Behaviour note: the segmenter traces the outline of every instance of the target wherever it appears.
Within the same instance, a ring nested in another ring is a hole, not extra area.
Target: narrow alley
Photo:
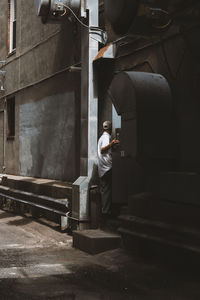
[[[200,126],[200,0],[0,0],[0,300],[22,300],[51,300],[200,300],[200,259],[200,143],[198,138]]]
[[[72,238],[65,233],[61,233],[53,225],[53,223],[44,224],[42,220],[36,222],[30,216],[19,216],[0,210],[0,299],[74,299],[78,300],[131,299],[141,300],[152,299],[156,300],[175,299],[199,299],[200,295],[199,287],[199,275],[188,272],[183,272],[184,268],[178,270],[171,267],[148,262],[137,257],[132,256],[120,248],[95,255],[90,255],[76,249],[72,248]]]

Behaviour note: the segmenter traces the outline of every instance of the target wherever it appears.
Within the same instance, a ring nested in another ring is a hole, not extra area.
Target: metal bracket
[[[101,31],[91,28],[90,29],[90,34],[91,38],[92,38],[100,43],[104,45],[106,45],[108,37],[106,32],[105,31]]]

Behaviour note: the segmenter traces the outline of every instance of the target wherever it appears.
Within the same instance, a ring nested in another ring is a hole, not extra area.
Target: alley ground
[[[175,267],[168,265],[159,265],[131,255],[121,249],[118,249],[106,252],[93,256],[72,248],[72,238],[65,233],[61,233],[52,226],[48,226],[40,222],[36,222],[32,219],[28,217],[17,216],[0,210],[0,299],[67,299],[84,300],[131,299],[142,300],[150,299],[157,300],[200,299],[200,272],[192,272],[185,269],[184,266]]]

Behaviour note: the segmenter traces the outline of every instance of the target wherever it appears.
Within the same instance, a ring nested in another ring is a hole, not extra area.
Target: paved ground
[[[200,292],[199,283],[200,277],[199,272],[186,271],[185,268],[170,267],[147,262],[131,255],[119,249],[92,256],[75,249],[71,247],[72,239],[65,233],[61,233],[50,227],[40,223],[38,223],[27,217],[16,216],[0,210],[0,299],[49,299],[102,300],[116,299],[157,300],[183,300],[200,299]]]

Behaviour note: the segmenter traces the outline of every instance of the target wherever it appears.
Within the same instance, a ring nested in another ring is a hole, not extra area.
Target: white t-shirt
[[[111,149],[107,150],[106,152],[102,154],[101,151],[101,149],[109,144],[111,140],[111,136],[109,133],[105,132],[104,132],[100,138],[98,142],[98,172],[100,177],[101,177],[108,171],[112,168],[112,158]]]

